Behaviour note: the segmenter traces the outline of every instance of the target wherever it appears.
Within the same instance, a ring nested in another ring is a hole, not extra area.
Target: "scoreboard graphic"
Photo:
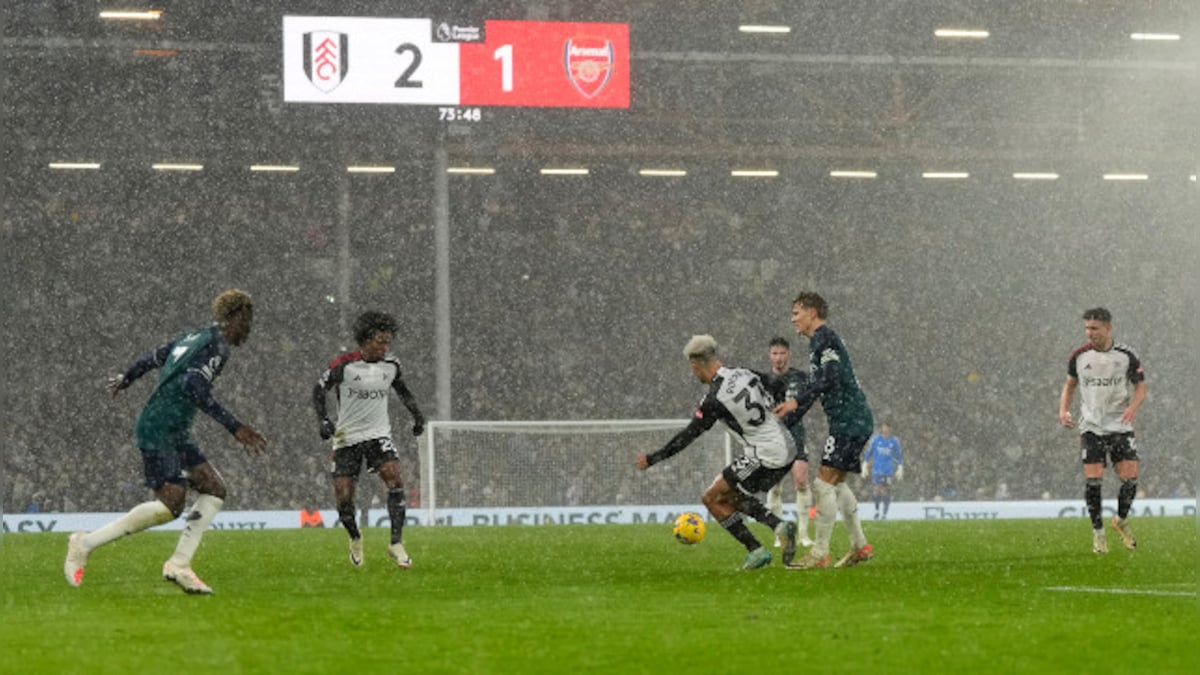
[[[318,103],[366,103],[444,106],[490,106],[628,108],[630,104],[629,34],[627,24],[488,20],[481,26],[462,26],[426,19],[284,16],[283,21],[284,101]]]

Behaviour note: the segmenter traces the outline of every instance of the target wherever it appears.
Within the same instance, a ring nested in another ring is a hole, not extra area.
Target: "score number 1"
[[[493,60],[497,60],[501,61],[501,90],[507,93],[513,91],[513,48],[511,44],[505,44],[498,48],[493,53]]]

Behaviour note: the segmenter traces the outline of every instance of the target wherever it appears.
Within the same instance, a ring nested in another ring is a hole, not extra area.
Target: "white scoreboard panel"
[[[399,19],[356,17],[311,17],[285,16],[283,25],[284,79],[285,100],[299,102],[344,103],[360,102],[438,105],[457,105],[459,97],[459,45],[454,43],[434,43],[431,19]]]

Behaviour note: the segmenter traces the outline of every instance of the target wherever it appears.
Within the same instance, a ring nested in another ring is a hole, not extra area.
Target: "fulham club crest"
[[[345,79],[349,67],[348,52],[348,34],[331,31],[313,31],[303,34],[303,48],[304,52],[303,65],[305,74],[311,83],[322,92],[329,93],[339,86]]]
[[[564,51],[564,64],[568,79],[575,89],[586,98],[593,98],[604,89],[612,75],[615,57],[612,43],[609,39],[590,37],[578,37],[566,40]]]

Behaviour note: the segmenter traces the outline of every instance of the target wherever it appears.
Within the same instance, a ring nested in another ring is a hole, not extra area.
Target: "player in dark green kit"
[[[813,482],[817,511],[815,544],[804,557],[789,567],[797,570],[829,567],[830,539],[839,508],[850,535],[850,551],[834,566],[849,567],[870,559],[873,551],[862,530],[857,511],[857,499],[845,482],[847,473],[861,473],[861,459],[864,447],[874,430],[874,419],[856,377],[844,342],[826,323],[828,308],[826,301],[817,293],[803,292],[793,302],[792,321],[798,333],[809,337],[811,382],[803,390],[775,408],[774,412],[787,423],[795,417],[804,415],[818,398],[828,418],[829,435],[824,446],[818,475]]]
[[[221,423],[251,453],[265,452],[266,439],[253,428],[238,421],[212,397],[212,384],[229,358],[229,345],[238,346],[249,336],[253,319],[253,305],[249,295],[235,288],[221,293],[212,303],[216,322],[177,338],[137,357],[124,374],[111,377],[107,386],[113,396],[153,369],[160,370],[157,386],[138,417],[134,435],[142,455],[146,485],[154,491],[156,499],[137,506],[117,520],[89,533],[77,532],[70,537],[63,573],[71,586],[80,586],[88,557],[93,550],[116,539],[165,523],[182,514],[189,485],[199,493],[174,553],[163,566],[163,576],[189,593],[212,594],[212,589],[191,570],[191,560],[204,533],[223,504],[226,491],[224,481],[191,439],[191,430],[197,408]]]
[[[791,475],[796,491],[796,522],[800,534],[799,543],[807,548],[813,544],[809,536],[810,491],[809,486],[809,462],[806,450],[806,432],[801,416],[794,415],[787,427],[797,446],[797,457],[791,468]],[[793,398],[809,384],[809,372],[791,366],[791,355],[790,344],[783,336],[770,339],[768,356],[771,366],[771,374],[780,384],[784,391],[782,398],[787,399]],[[767,507],[778,516],[782,516],[782,496],[783,486],[782,481],[767,492]],[[780,546],[781,542],[777,538],[776,547]]]

